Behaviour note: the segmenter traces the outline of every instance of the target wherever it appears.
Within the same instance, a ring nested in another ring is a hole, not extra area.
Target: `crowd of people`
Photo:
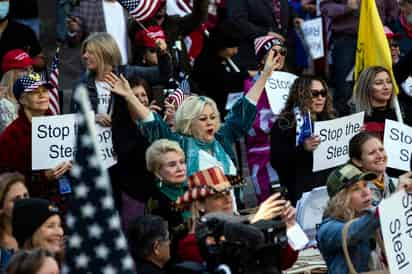
[[[72,0],[56,1],[56,44],[62,48],[77,48],[79,72],[78,81],[70,83],[71,91],[59,92],[57,113],[51,109],[51,72],[40,41],[42,21],[39,16],[40,0],[0,0],[0,273],[51,274],[61,273],[68,245],[65,231],[67,213],[77,205],[71,201],[76,184],[72,160],[64,160],[49,169],[33,170],[33,155],[32,120],[47,116],[77,113],[81,107],[74,98],[80,86],[86,89],[97,126],[110,129],[115,163],[108,168],[115,208],[119,213],[136,273],[230,273],[217,271],[224,265],[236,273],[280,273],[296,263],[299,252],[287,232],[297,227],[295,206],[304,193],[318,187],[326,187],[329,199],[316,234],[317,245],[330,274],[348,273],[348,256],[358,272],[388,268],[377,243],[381,241],[378,205],[397,191],[412,192],[412,173],[387,167],[388,157],[383,142],[386,118],[412,126],[412,0],[375,0],[385,33],[393,64],[392,69],[379,66],[366,67],[353,82],[353,76],[361,0],[321,0],[319,6],[312,0]],[[349,161],[342,166],[314,171],[314,152],[321,143],[321,137],[314,134],[313,122],[326,121],[360,112],[366,113],[362,129],[347,144]],[[267,82],[275,71],[296,74],[281,112],[274,114],[268,95]],[[325,56],[316,60],[312,59],[302,35],[301,24],[318,16],[323,19]],[[253,186],[256,208],[247,209],[244,187],[249,181]],[[235,93],[239,98],[235,101],[229,100]]]

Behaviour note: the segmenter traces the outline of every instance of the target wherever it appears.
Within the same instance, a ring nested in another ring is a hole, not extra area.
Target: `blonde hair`
[[[355,111],[358,112],[365,111],[366,115],[371,115],[373,108],[370,99],[372,95],[373,89],[373,85],[377,74],[381,72],[386,72],[391,79],[393,86],[395,82],[388,70],[386,68],[378,66],[373,66],[364,69],[360,74],[357,82],[355,88],[354,94],[352,98],[352,102],[355,106]],[[392,94],[389,105],[392,109],[394,105],[394,95]],[[392,92],[394,91],[392,87]]]
[[[220,114],[218,110],[215,102],[210,97],[193,95],[185,99],[176,112],[175,115],[176,131],[184,135],[193,136],[191,127],[194,120],[199,116],[200,116],[205,106],[208,105],[211,107],[217,116],[217,126],[216,131],[221,127],[221,121]]]
[[[27,71],[23,71],[19,69],[11,69],[3,74],[2,79],[1,77],[0,85],[6,87],[6,91],[4,97],[5,98],[17,104],[17,101],[14,95],[13,90],[14,83],[15,83],[17,79],[27,74]]]
[[[159,171],[161,167],[161,160],[165,153],[171,152],[175,152],[185,157],[184,152],[180,146],[177,142],[166,139],[160,139],[153,142],[147,150],[145,155],[146,161],[146,166],[149,171],[158,176]]]
[[[84,54],[86,50],[91,52],[96,55],[97,63],[97,69],[96,73],[103,73],[105,66],[109,65],[113,67],[119,66],[121,63],[121,54],[116,42],[113,37],[109,34],[104,32],[97,32],[90,35],[86,38],[82,44],[81,49],[81,53]]]
[[[328,217],[340,220],[345,222],[350,220],[354,218],[356,214],[355,210],[350,207],[351,199],[350,195],[351,191],[351,188],[345,188],[337,193],[336,195],[329,200],[325,210],[324,213],[324,217]]]

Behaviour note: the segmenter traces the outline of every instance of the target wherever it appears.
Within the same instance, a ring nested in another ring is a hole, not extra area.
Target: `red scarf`
[[[407,22],[405,17],[404,14],[401,14],[400,17],[400,22],[402,26],[406,32],[409,38],[412,38],[412,25],[408,24],[408,22]]]

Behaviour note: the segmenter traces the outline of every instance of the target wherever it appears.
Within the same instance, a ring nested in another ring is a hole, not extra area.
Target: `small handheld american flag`
[[[184,94],[182,90],[178,88],[171,93],[167,96],[166,101],[171,104],[174,104],[176,108],[177,109],[182,103],[184,99]]]
[[[56,51],[55,55],[52,61],[51,69],[49,77],[49,83],[53,86],[49,91],[49,99],[50,103],[49,108],[51,112],[55,115],[60,114],[59,95],[59,79],[58,81],[59,73],[59,62],[60,64],[59,55],[59,48],[57,48]]]

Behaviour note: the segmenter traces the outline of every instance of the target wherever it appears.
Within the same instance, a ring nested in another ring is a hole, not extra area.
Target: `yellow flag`
[[[381,66],[389,70],[393,81],[394,94],[398,94],[399,90],[394,77],[392,69],[392,60],[389,45],[384,31],[382,22],[380,17],[374,0],[362,0],[361,3],[358,36],[354,74],[355,82],[356,83],[360,73],[363,69],[371,66]]]

